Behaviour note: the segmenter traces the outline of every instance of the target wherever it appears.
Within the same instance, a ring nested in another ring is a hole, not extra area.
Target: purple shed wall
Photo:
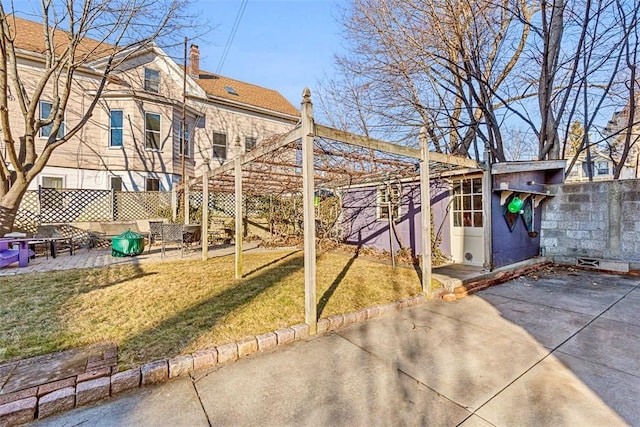
[[[500,206],[500,193],[493,191],[492,196],[492,225],[493,267],[500,267],[538,256],[540,248],[540,236],[530,237],[520,214],[514,228],[511,232],[504,217],[507,204]],[[561,170],[542,170],[504,174],[493,175],[493,189],[499,189],[501,182],[508,182],[510,188],[526,191],[543,192],[543,184],[557,184],[562,182],[563,176]],[[540,233],[542,205],[535,209],[534,220],[534,230]],[[528,185],[530,181],[535,181],[536,185]]]
[[[343,219],[344,234],[346,243],[383,250],[390,251],[389,224],[387,219],[376,219],[377,197],[377,186],[349,189],[343,193]],[[420,191],[418,183],[406,183],[402,185],[401,210],[401,219],[396,224],[398,237],[393,239],[393,247],[396,251],[402,246],[412,248],[416,256],[422,253],[421,236],[421,216]],[[450,255],[450,228],[447,208],[449,201],[449,190],[436,183],[432,183],[431,190],[431,204],[434,222],[434,230],[442,236],[440,248],[444,253]]]

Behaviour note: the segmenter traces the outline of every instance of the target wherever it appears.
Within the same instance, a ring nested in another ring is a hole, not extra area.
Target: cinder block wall
[[[575,183],[556,185],[547,188],[554,197],[548,199],[543,203],[541,229],[541,254],[553,257],[554,261],[563,264],[576,264],[577,258],[593,258],[616,261],[628,262],[631,269],[640,269],[640,180],[615,181]]]

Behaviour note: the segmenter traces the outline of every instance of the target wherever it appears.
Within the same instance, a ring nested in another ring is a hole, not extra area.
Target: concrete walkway
[[[452,303],[435,301],[342,329],[333,333],[253,356],[154,387],[143,388],[91,407],[84,407],[37,424],[47,426],[98,425],[177,426],[237,425],[241,426],[432,425],[454,426],[524,425],[585,426],[640,425],[640,407],[637,403],[640,392],[640,292],[638,279],[583,271],[560,270],[517,279]]]

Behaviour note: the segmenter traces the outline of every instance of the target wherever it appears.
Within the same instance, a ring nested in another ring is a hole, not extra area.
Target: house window
[[[396,219],[400,218],[400,185],[388,185],[377,189],[377,219],[389,219],[390,211],[392,214],[392,219]]]
[[[213,158],[216,158],[220,160],[227,160],[227,145],[226,134],[222,133],[213,132],[212,144],[213,150]]]
[[[40,116],[40,120],[44,120],[48,119],[52,111],[53,105],[52,103],[45,101],[40,101],[39,104]],[[52,130],[53,124],[51,124],[41,127],[39,131],[40,137],[44,137],[48,138],[50,135]],[[63,121],[60,125],[60,127],[58,131],[57,138],[60,139],[64,136],[65,126]]]
[[[115,191],[122,191],[122,179],[123,178],[119,177],[112,176],[110,179],[111,185],[111,189]]]
[[[598,162],[597,166],[598,168],[598,175],[609,175],[609,166],[608,162],[604,161],[600,161],[602,162]]]
[[[160,191],[160,183],[158,178],[148,178],[146,179],[146,183],[145,190],[148,191]]]
[[[256,145],[257,139],[254,137],[245,137],[245,151],[248,152],[254,149]]]
[[[160,150],[160,139],[161,117],[159,114],[153,113],[145,113],[145,148],[152,150]]]
[[[109,147],[123,147],[123,110],[110,110],[110,132]]]
[[[483,227],[483,210],[482,187],[482,178],[474,178],[472,179],[465,179],[454,183],[453,192],[453,222],[455,227]]]
[[[160,71],[146,68],[144,70],[144,89],[148,92],[159,93],[160,85]]]
[[[185,130],[184,135],[187,142],[184,148],[184,154],[185,158],[190,158],[190,133],[189,124],[185,122]],[[179,153],[180,158],[182,156],[183,144],[183,139],[182,122],[180,122],[178,128]]]
[[[63,189],[64,187],[64,178],[62,177],[58,177],[42,176],[42,187],[44,188]]]

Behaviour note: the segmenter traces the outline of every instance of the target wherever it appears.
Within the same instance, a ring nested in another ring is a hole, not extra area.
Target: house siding
[[[147,53],[134,58],[127,62],[117,74],[121,81],[108,83],[91,117],[78,133],[54,151],[41,175],[63,177],[66,188],[85,188],[106,189],[110,187],[110,176],[122,176],[125,190],[143,190],[145,178],[150,177],[159,178],[163,189],[170,190],[182,174],[182,161],[179,146],[178,130],[182,117],[182,70],[168,59],[154,53]],[[212,135],[214,131],[226,133],[228,142],[227,161],[244,152],[244,137],[255,137],[259,143],[267,137],[289,131],[295,124],[291,118],[285,119],[251,108],[234,107],[211,100],[197,84],[192,81],[188,84],[187,121],[190,125],[190,157],[185,160],[185,175],[191,177],[198,174],[206,158],[212,169],[219,165],[212,157]],[[65,117],[65,132],[78,124],[91,103],[99,82],[97,76],[78,71],[74,77]],[[150,150],[145,148],[145,111],[161,115],[161,150]],[[41,65],[33,60],[22,58],[17,65],[27,93],[33,93],[36,84],[42,75]],[[110,120],[109,113],[111,109],[123,110],[123,147],[109,147]],[[24,122],[17,99],[9,100],[9,113],[14,139],[24,135]],[[160,70],[160,94],[144,92],[144,67]],[[36,152],[40,153],[44,149],[46,138],[36,137]],[[52,100],[52,86],[45,89],[42,100]],[[41,182],[41,177],[31,181],[29,189],[36,189]],[[241,141],[241,150],[236,150],[234,146],[237,136]]]

